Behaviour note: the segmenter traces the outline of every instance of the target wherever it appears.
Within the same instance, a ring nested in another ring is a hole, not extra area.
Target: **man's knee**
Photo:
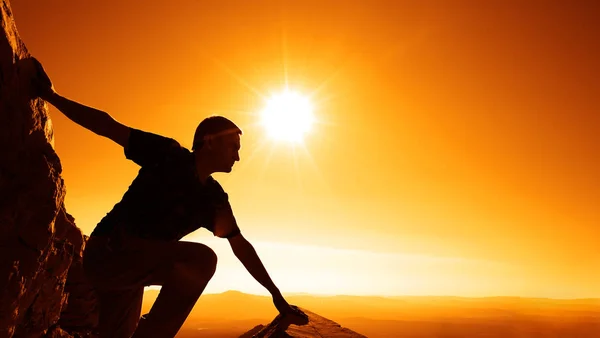
[[[214,275],[215,269],[210,267],[194,265],[189,262],[183,263],[175,263],[171,271],[171,280],[173,280],[184,290],[192,293],[196,293],[196,291],[202,291],[205,286],[212,277]]]
[[[203,244],[201,249],[202,253],[202,256],[205,258],[200,262],[199,266],[204,265],[204,269],[202,269],[212,277],[215,273],[218,260],[218,258],[215,252],[210,248],[204,245]]]
[[[187,257],[186,261],[191,261],[192,264],[199,269],[204,272],[210,272],[211,276],[215,272],[217,263],[217,255],[212,249],[205,245],[198,243],[191,243],[187,246],[186,251]]]
[[[185,250],[185,259],[175,262],[172,272],[181,279],[195,283],[201,282],[203,280],[208,281],[214,274],[216,270],[217,260],[217,256],[212,249],[202,244],[197,243],[189,244]]]

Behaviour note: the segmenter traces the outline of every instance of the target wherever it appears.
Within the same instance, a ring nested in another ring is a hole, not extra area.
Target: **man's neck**
[[[196,175],[201,184],[205,184],[210,176],[214,172],[207,164],[211,162],[201,153],[197,152],[194,152],[194,156]]]

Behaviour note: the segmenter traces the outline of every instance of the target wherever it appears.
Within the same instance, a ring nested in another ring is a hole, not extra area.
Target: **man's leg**
[[[148,338],[152,337],[161,338],[173,338],[181,327],[216,270],[217,257],[211,249],[199,243],[181,242],[167,244],[164,250],[168,250],[164,261],[160,262],[160,267],[151,277],[148,283],[162,285],[161,291],[149,313],[142,318],[132,338]]]
[[[101,306],[101,316],[113,316],[105,313],[111,310],[110,305],[119,295],[151,285],[162,285],[161,291],[150,312],[139,325],[133,337],[138,338],[171,338],[175,336],[215,271],[217,259],[215,253],[203,244],[188,242],[170,242],[136,239],[126,239],[113,246],[103,238],[90,238],[84,256],[84,270],[100,294],[107,295],[106,306]],[[103,331],[119,330],[120,324],[134,319],[139,320],[139,310],[136,312],[138,299],[132,296],[131,300],[136,306],[129,311],[122,310],[114,314],[115,318],[102,322],[110,327]],[[100,338],[113,338],[117,336],[107,335]]]
[[[91,237],[87,242],[83,257],[83,266],[86,276],[94,287],[97,296],[99,309],[99,319],[98,328],[101,338],[130,338],[136,328],[140,316],[143,293],[143,286],[139,281],[147,275],[146,268],[139,261],[139,257],[133,256],[126,250],[113,250],[108,239],[101,237]]]
[[[100,337],[125,338],[130,338],[136,329],[137,324],[140,317],[143,293],[143,286],[138,288],[129,290],[97,291],[97,294],[100,308],[99,327]]]

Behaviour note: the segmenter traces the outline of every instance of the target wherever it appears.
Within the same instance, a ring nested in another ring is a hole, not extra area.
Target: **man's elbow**
[[[241,234],[240,230],[236,228],[235,229],[225,230],[216,230],[214,231],[214,235],[217,237],[226,239],[230,239],[237,236]]]
[[[238,258],[247,256],[253,249],[252,245],[245,239],[241,233],[237,235],[229,238],[227,238],[229,242],[233,252]]]
[[[110,139],[124,148],[128,147],[130,132],[130,128],[124,125],[113,119],[109,116],[107,120],[103,130],[104,136]]]

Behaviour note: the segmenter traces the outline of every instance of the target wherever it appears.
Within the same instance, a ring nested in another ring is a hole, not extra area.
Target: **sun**
[[[313,110],[310,100],[306,97],[294,91],[286,90],[282,92],[274,95],[268,100],[264,109],[261,114],[261,123],[270,137],[275,140],[296,143],[302,142],[306,133],[310,131],[314,121]]]

